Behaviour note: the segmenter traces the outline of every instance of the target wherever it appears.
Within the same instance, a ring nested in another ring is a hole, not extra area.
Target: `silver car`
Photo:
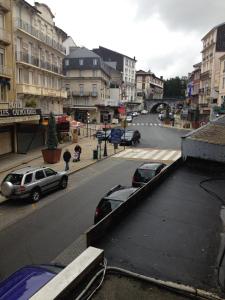
[[[41,167],[37,168],[31,167],[27,167],[14,171],[8,174],[4,179],[1,184],[1,192],[6,198],[11,199],[19,199],[30,198],[34,202],[39,201],[42,195],[47,192],[58,188],[65,189],[67,186],[68,180],[68,176],[65,171],[61,172],[57,172],[47,167]]]

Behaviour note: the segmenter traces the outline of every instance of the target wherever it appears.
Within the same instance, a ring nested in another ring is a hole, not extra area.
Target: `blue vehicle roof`
[[[18,299],[22,300],[29,299],[33,295],[43,286],[48,282],[54,277],[56,276],[56,273],[49,271],[45,268],[41,266],[27,266],[20,269],[1,282],[0,283],[0,299],[3,300],[18,300]]]

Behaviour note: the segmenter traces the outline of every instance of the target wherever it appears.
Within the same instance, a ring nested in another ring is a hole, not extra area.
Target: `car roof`
[[[136,169],[148,169],[155,170],[162,165],[165,165],[162,163],[157,163],[153,162],[155,163],[144,163]]]
[[[20,269],[4,280],[0,284],[0,299],[6,299],[10,300],[15,299],[29,299],[33,295],[43,286],[48,282],[54,277],[56,276],[56,273],[50,271],[43,267],[39,266],[27,266]]]
[[[24,174],[32,172],[38,170],[47,168],[45,167],[34,167],[28,166],[26,167],[12,171],[11,174]]]
[[[129,187],[120,187],[118,190],[114,191],[110,194],[104,197],[103,199],[114,200],[121,201],[123,202],[127,200],[131,194],[132,194],[139,188]]]

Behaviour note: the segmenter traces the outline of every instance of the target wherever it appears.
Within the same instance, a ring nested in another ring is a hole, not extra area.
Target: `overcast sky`
[[[55,16],[55,23],[72,37],[78,46],[84,46],[90,49],[96,48],[100,45],[124,54],[131,57],[135,56],[138,62],[136,69],[151,70],[158,76],[162,75],[166,78],[185,75],[192,70],[193,65],[201,60],[201,52],[202,47],[201,38],[213,27],[225,21],[225,0],[115,0],[111,1],[105,0],[42,0],[42,2],[48,5]],[[34,4],[34,1],[28,0],[29,4]]]

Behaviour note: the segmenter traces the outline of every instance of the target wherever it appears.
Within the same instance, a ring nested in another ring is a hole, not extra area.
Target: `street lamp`
[[[104,152],[103,156],[105,157],[109,156],[107,154],[107,149],[106,136],[106,122],[104,123],[105,127],[105,141],[104,148]]]

